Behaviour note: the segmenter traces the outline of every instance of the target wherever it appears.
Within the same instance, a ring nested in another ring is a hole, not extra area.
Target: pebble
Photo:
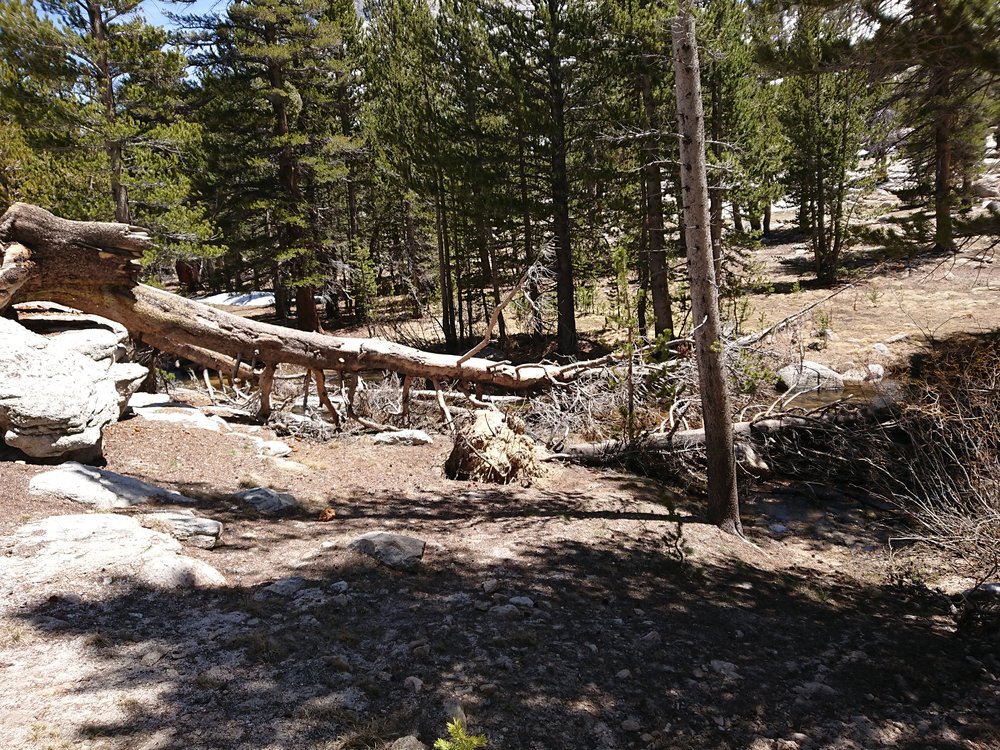
[[[630,670],[626,669],[623,669],[616,673],[616,678],[621,680],[628,679],[632,676]]]
[[[499,587],[499,581],[494,578],[490,578],[483,582],[482,589],[486,595],[490,595],[497,591]]]
[[[341,580],[331,585],[330,590],[336,593],[346,593],[349,588],[349,584],[345,581]]]
[[[513,620],[518,619],[522,616],[517,606],[510,604],[505,605],[495,605],[488,610],[490,614],[500,619],[507,620]]]
[[[423,681],[419,678],[415,676],[408,676],[403,683],[404,688],[412,692],[417,693],[421,692],[423,685]]]
[[[736,665],[730,662],[721,660],[712,660],[710,663],[710,668],[715,672],[729,679],[740,679],[740,676],[737,670]]]
[[[630,732],[637,732],[641,729],[641,725],[637,718],[633,717],[629,717],[620,724],[623,731]]]
[[[514,596],[509,599],[509,603],[513,605],[518,606],[529,608],[534,608],[534,601],[530,597],[524,596]]]
[[[152,666],[163,658],[166,652],[154,647],[147,651],[141,658],[141,663],[145,666]]]

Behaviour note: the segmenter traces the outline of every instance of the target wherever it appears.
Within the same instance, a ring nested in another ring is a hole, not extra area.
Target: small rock
[[[623,680],[628,679],[632,676],[630,670],[626,669],[623,669],[616,673],[616,679]]]
[[[372,440],[377,444],[390,445],[429,445],[433,443],[432,437],[427,433],[421,430],[406,429],[408,430],[401,430],[377,433]]]
[[[823,697],[829,697],[837,695],[837,691],[833,688],[826,684],[818,681],[809,681],[795,688],[795,692],[803,699]]]
[[[350,542],[349,549],[369,556],[388,567],[409,572],[416,570],[422,559],[425,547],[425,542],[415,538],[388,532],[370,532]]]
[[[413,735],[409,735],[398,739],[388,746],[388,750],[427,750],[427,746],[421,742]]]
[[[877,343],[872,346],[873,350],[884,356],[890,356],[891,352],[889,348],[884,344],[882,343]]]
[[[298,503],[295,497],[288,493],[279,493],[269,488],[257,487],[237,492],[232,496],[234,500],[250,506],[260,514],[271,516],[298,509]]]
[[[195,516],[193,511],[187,510],[141,514],[136,518],[144,527],[167,533],[179,540],[192,546],[204,549],[211,549],[216,546],[222,533],[223,527],[221,523],[211,519]]]
[[[354,686],[350,686],[342,690],[311,698],[301,705],[299,712],[304,715],[325,716],[342,714],[345,710],[359,714],[369,710],[370,700],[360,688]]]
[[[158,648],[154,647],[146,651],[140,659],[140,663],[145,666],[152,666],[162,659],[166,652]]]
[[[621,723],[622,730],[628,732],[637,732],[641,729],[641,725],[637,718],[633,717],[629,717]]]
[[[468,726],[469,723],[463,707],[458,699],[450,696],[443,701],[443,709],[448,722],[459,720],[463,725]]]
[[[275,596],[288,596],[295,593],[304,588],[307,582],[305,578],[296,576],[282,579],[276,581],[263,588],[262,591]]]
[[[660,633],[656,631],[650,631],[639,639],[640,644],[650,646],[660,643],[662,639]]]
[[[730,662],[721,660],[712,660],[710,663],[710,668],[715,672],[723,676],[728,679],[741,679],[736,666],[736,665]]]
[[[490,696],[495,695],[498,691],[498,686],[494,683],[485,683],[480,687],[480,691],[483,695]]]
[[[342,580],[335,583],[330,586],[330,590],[336,593],[346,593],[349,588],[348,582]]]
[[[772,533],[777,534],[783,534],[787,533],[790,529],[785,525],[780,523],[776,523],[768,526],[768,530]]]
[[[423,685],[423,681],[419,678],[415,676],[409,676],[403,681],[404,688],[412,692],[417,693],[421,692]]]
[[[489,613],[498,619],[507,620],[516,620],[521,618],[521,613],[517,606],[510,604],[504,605],[495,605],[489,609]]]
[[[516,596],[510,598],[509,601],[510,604],[521,607],[530,608],[534,607],[534,601],[530,597],[524,596]]]
[[[482,584],[482,588],[485,594],[490,595],[497,591],[499,584],[498,579],[492,578],[487,580]]]
[[[265,456],[278,457],[285,457],[291,454],[292,448],[283,442],[274,440],[275,441],[264,441],[259,446],[260,453]]]
[[[896,343],[907,340],[910,334],[904,333],[900,333],[892,336],[884,340],[883,344],[891,344]]]

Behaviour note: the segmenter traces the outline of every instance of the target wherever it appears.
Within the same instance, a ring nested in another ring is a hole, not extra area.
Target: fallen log
[[[379,339],[338,337],[289,329],[235,316],[212,307],[139,283],[141,254],[153,244],[145,229],[125,224],[67,221],[31,204],[15,203],[0,219],[0,310],[15,303],[45,299],[117,321],[126,327],[134,338],[216,369],[219,354],[233,362],[254,363],[264,368],[286,362],[310,370],[329,370],[352,373],[370,370],[386,370],[434,381],[448,380],[519,391],[571,381],[588,370],[614,360],[610,357],[560,366],[540,363],[518,365],[433,353]],[[201,356],[202,352],[215,352],[215,357]]]
[[[634,442],[614,439],[596,442],[564,445],[558,452],[547,455],[544,460],[567,460],[581,464],[598,465],[614,462],[625,453],[639,451],[683,452],[704,449],[706,440],[704,427],[667,433],[655,433],[643,436]],[[737,458],[743,466],[754,473],[767,473],[768,467],[757,455],[753,447],[754,438],[785,429],[815,425],[815,420],[793,416],[781,416],[764,420],[737,422],[733,424],[734,441],[737,448]]]

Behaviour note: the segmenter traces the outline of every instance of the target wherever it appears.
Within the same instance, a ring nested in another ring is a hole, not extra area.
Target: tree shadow
[[[396,572],[340,547],[306,564],[273,571],[280,584],[164,592],[117,580],[92,597],[54,595],[23,607],[13,617],[46,637],[45,648],[74,648],[93,664],[65,698],[97,706],[70,723],[74,741],[103,741],[111,747],[207,748],[368,747],[412,732],[428,743],[444,732],[448,702],[459,701],[474,731],[487,733],[494,748],[646,747],[744,748],[756,738],[793,739],[803,747],[996,747],[997,644],[963,641],[951,632],[944,602],[919,592],[796,568],[778,572],[733,558],[697,563],[683,561],[684,524],[655,512],[657,523],[648,535],[617,533],[593,540],[546,538],[513,556],[466,555],[437,545],[414,574]],[[360,505],[348,524],[402,520],[417,533],[451,526],[470,507],[378,515],[373,504]],[[522,509],[525,520],[543,524],[536,507]]]

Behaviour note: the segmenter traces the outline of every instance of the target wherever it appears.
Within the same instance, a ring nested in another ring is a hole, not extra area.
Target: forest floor
[[[499,750],[694,748],[763,750],[990,749],[1000,748],[1000,656],[997,641],[957,633],[946,595],[969,585],[957,563],[890,540],[906,533],[896,515],[807,482],[771,481],[750,488],[742,506],[749,543],[722,534],[701,519],[702,501],[633,475],[552,464],[532,487],[499,487],[447,480],[441,470],[451,442],[441,434],[430,446],[380,446],[368,436],[345,436],[327,443],[288,440],[294,452],[283,462],[258,455],[246,425],[233,424],[230,435],[134,417],[110,427],[105,434],[106,468],[197,498],[197,512],[224,522],[223,544],[212,550],[184,549],[225,574],[227,587],[166,592],[110,578],[83,590],[0,582],[0,746],[8,750],[209,750],[341,750],[380,747],[411,733],[430,746],[459,706],[471,728]],[[821,322],[838,335],[809,357],[833,364],[900,361],[932,333],[994,328],[1000,314],[986,264],[962,257],[895,264],[824,303],[774,346],[803,350]],[[831,293],[809,288],[798,245],[789,239],[759,250],[776,291],[753,298],[754,314],[771,323]],[[81,511],[79,505],[27,493],[31,477],[50,468],[11,460],[0,462],[0,540],[26,522]],[[396,531],[428,542],[423,562],[415,573],[396,572],[348,549],[350,541],[372,530]],[[280,518],[258,516],[233,502],[231,493],[258,484],[295,495],[300,510]],[[887,355],[871,348],[900,334]]]

